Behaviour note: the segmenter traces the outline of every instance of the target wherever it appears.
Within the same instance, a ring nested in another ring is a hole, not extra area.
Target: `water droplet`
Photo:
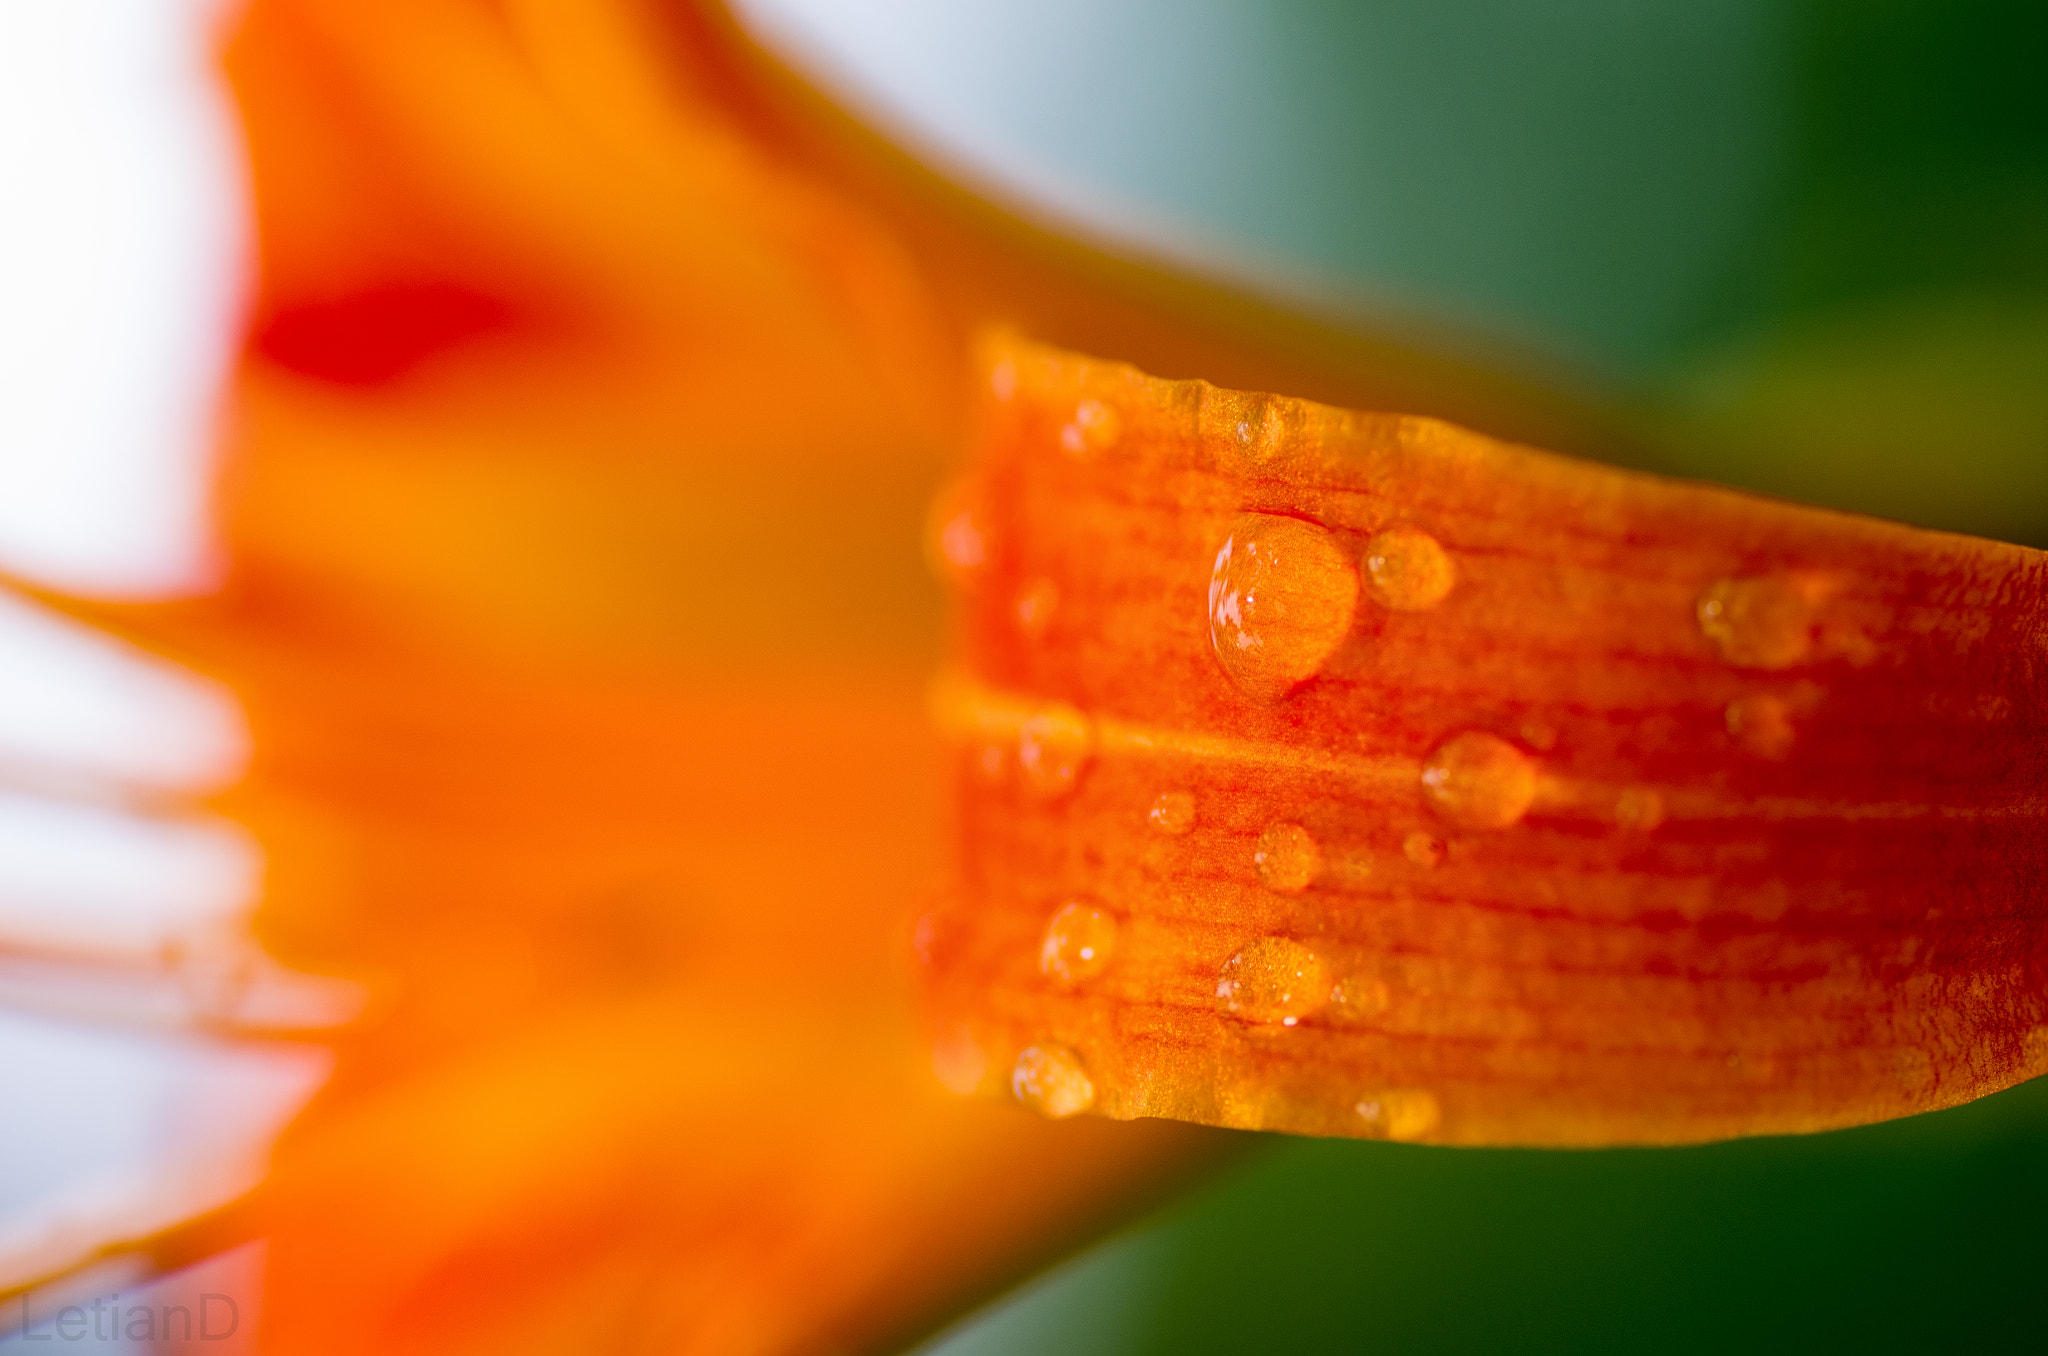
[[[1115,409],[1095,399],[1083,399],[1078,403],[1073,418],[1060,428],[1059,439],[1062,448],[1072,456],[1083,457],[1106,450],[1115,445],[1121,434],[1121,420]]]
[[[1356,566],[1325,528],[1298,519],[1267,514],[1242,515],[1216,556],[1209,592],[1209,619],[1213,647],[1226,673],[1243,692],[1260,701],[1276,701],[1316,673],[1350,633],[1360,588]]]
[[[1029,639],[1036,640],[1043,636],[1049,625],[1058,603],[1058,590],[1053,580],[1040,578],[1029,583],[1020,592],[1015,603],[1015,611],[1020,631]]]
[[[1174,836],[1185,835],[1195,826],[1195,803],[1192,794],[1184,791],[1165,792],[1155,800],[1148,813],[1148,822],[1160,832]]]
[[[1369,539],[1363,556],[1374,597],[1389,609],[1400,611],[1423,611],[1435,606],[1449,593],[1455,582],[1455,563],[1432,536],[1410,528],[1393,528],[1381,532]]]
[[[1262,394],[1231,391],[1205,385],[1201,391],[1197,420],[1200,437],[1224,470],[1245,473],[1256,471],[1279,456],[1288,441],[1288,414],[1301,415],[1300,402],[1289,402]]]
[[[1015,363],[1012,359],[1006,357],[996,363],[990,373],[990,391],[998,401],[1007,402],[1014,396],[1018,383],[1018,375]]]
[[[1374,1017],[1385,1011],[1390,1003],[1390,992],[1385,982],[1376,977],[1353,975],[1341,980],[1332,990],[1331,999],[1333,1004],[1342,1010],[1345,1016],[1362,1019]]]
[[[998,786],[1004,781],[1007,770],[1008,758],[1006,750],[1001,745],[987,744],[979,748],[973,755],[971,765],[977,780],[987,786]]]
[[[1026,788],[1042,800],[1056,800],[1074,791],[1093,757],[1095,741],[1093,724],[1085,714],[1063,702],[1046,707],[1023,720],[1018,731],[1017,763]]]
[[[1313,837],[1297,823],[1278,823],[1267,828],[1256,842],[1253,859],[1260,881],[1268,889],[1285,894],[1298,894],[1310,887],[1322,871],[1323,857],[1319,846]]]
[[[1783,759],[1789,754],[1796,737],[1790,705],[1784,698],[1770,694],[1759,694],[1731,700],[1725,711],[1726,729],[1741,748],[1752,755],[1771,760]]]
[[[927,550],[929,562],[938,574],[957,583],[965,582],[987,564],[990,556],[988,535],[969,486],[963,483],[947,487],[933,502],[928,519]]]
[[[1616,822],[1623,830],[1646,833],[1661,825],[1665,816],[1665,808],[1662,796],[1654,790],[1641,787],[1629,787],[1618,794],[1614,814]]]
[[[951,1025],[940,1030],[932,1049],[932,1068],[940,1083],[949,1091],[961,1096],[971,1095],[980,1089],[987,1075],[989,1064],[988,1056],[969,1030],[963,1025]]]
[[[1413,864],[1426,868],[1433,868],[1441,862],[1445,854],[1446,848],[1442,840],[1426,832],[1417,831],[1409,833],[1403,842],[1403,852]]]
[[[1216,992],[1229,1011],[1253,1022],[1290,1026],[1321,1009],[1330,996],[1330,986],[1323,961],[1311,949],[1289,938],[1270,936],[1252,942],[1224,963],[1220,970]]]
[[[1469,731],[1450,738],[1440,745],[1425,765],[1420,778],[1426,799],[1453,821],[1475,828],[1498,828],[1512,825],[1526,813],[1535,793],[1536,774],[1533,762],[1504,740],[1485,732]]]
[[[1026,1048],[1017,1056],[1012,1073],[1012,1090],[1018,1101],[1050,1118],[1063,1119],[1086,1111],[1095,1101],[1095,1087],[1078,1058],[1065,1047],[1053,1044],[1040,1044]]]
[[[1726,662],[1739,667],[1778,669],[1797,664],[1807,657],[1812,647],[1817,592],[1810,582],[1786,576],[1752,576],[1719,580],[1702,593],[1697,604],[1698,626]]]
[[[1117,923],[1112,915],[1075,901],[1060,908],[1049,921],[1040,949],[1040,969],[1046,976],[1065,983],[1076,983],[1099,976],[1112,961],[1117,935]]]
[[[1411,1141],[1424,1138],[1435,1132],[1441,1121],[1440,1105],[1434,1094],[1422,1089],[1392,1089],[1371,1094],[1359,1100],[1354,1107],[1370,1137],[1399,1141]]]

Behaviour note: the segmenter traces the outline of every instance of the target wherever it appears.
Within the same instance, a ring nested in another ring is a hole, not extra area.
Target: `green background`
[[[2048,5],[2020,0],[1370,0],[1064,0],[974,5],[884,0],[833,15],[803,0],[757,0],[763,19],[820,77],[942,163],[1026,209],[1444,346],[1463,346],[1606,402],[1642,428],[1649,461],[1664,469],[1919,523],[2048,545]],[[1017,1352],[1872,1351],[2031,1347],[2048,1263],[2048,1079],[1963,1109],[1850,1132],[1675,1150],[1531,1153],[1267,1139],[1225,1176],[987,1310],[934,1344],[946,1356]]]

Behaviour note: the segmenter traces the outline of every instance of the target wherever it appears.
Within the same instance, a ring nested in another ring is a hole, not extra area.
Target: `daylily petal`
[[[964,489],[981,549],[963,580],[962,671],[935,698],[956,746],[959,900],[931,920],[929,951],[941,1024],[984,1052],[986,1089],[1100,1112],[1299,1132],[1467,1143],[1673,1142],[1854,1124],[1962,1102],[2048,1070],[2048,925],[2036,903],[2048,779],[2039,688],[2047,567],[2041,554],[1575,463],[1429,421],[1154,379],[1124,365],[1001,340],[991,353],[987,429],[975,481]],[[1044,1092],[1048,1059],[1084,1094]],[[1075,909],[1090,910],[1086,940],[1069,939]],[[1087,968],[1047,959],[1086,944]]]

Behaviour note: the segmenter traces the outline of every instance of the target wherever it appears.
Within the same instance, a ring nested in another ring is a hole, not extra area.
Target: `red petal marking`
[[[375,386],[401,377],[432,357],[512,324],[512,309],[501,300],[447,281],[388,283],[333,300],[302,304],[280,310],[259,328],[251,340],[252,350],[289,370],[314,379],[346,386]]]

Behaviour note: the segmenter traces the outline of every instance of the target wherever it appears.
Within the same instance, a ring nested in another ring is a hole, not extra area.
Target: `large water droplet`
[[[1095,741],[1093,724],[1085,714],[1064,703],[1055,703],[1026,718],[1019,727],[1017,765],[1025,787],[1038,798],[1049,801],[1064,797],[1075,789],[1093,757]]]
[[[1306,890],[1320,874],[1324,863],[1320,847],[1312,836],[1297,823],[1280,823],[1268,827],[1258,839],[1254,852],[1254,863],[1261,883],[1268,889],[1285,894],[1297,894]]]
[[[1699,628],[1725,661],[1735,666],[1769,669],[1785,668],[1803,661],[1812,649],[1816,602],[1815,590],[1802,580],[1784,576],[1751,576],[1720,580],[1703,591],[1696,606]]]
[[[1057,910],[1049,922],[1041,944],[1040,969],[1046,976],[1065,983],[1076,983],[1099,976],[1112,961],[1117,935],[1117,923],[1113,916],[1099,909],[1074,901]]]
[[[1368,541],[1363,557],[1373,596],[1383,605],[1396,611],[1423,611],[1435,606],[1449,593],[1455,582],[1455,567],[1451,558],[1433,537],[1412,528],[1393,528],[1378,533]]]
[[[1351,631],[1360,584],[1356,566],[1327,529],[1299,519],[1267,514],[1242,515],[1216,556],[1209,592],[1208,610],[1213,647],[1226,673],[1241,690],[1257,700],[1275,701],[1315,674]]]
[[[1790,704],[1783,698],[1772,694],[1756,694],[1731,701],[1725,711],[1726,729],[1742,749],[1755,756],[1772,760],[1782,759],[1789,754],[1796,737]]]
[[[1453,821],[1473,828],[1499,828],[1514,824],[1525,814],[1534,796],[1536,777],[1534,763],[1512,745],[1488,732],[1470,731],[1452,737],[1439,746],[1425,765],[1420,778],[1426,799]]]
[[[1258,939],[1227,960],[1219,972],[1217,995],[1229,1011],[1253,1022],[1290,1026],[1321,1009],[1330,996],[1330,985],[1323,960],[1307,947],[1289,938],[1271,936]]]
[[[1148,813],[1148,821],[1154,829],[1166,834],[1177,836],[1186,834],[1194,828],[1196,811],[1193,794],[1185,791],[1174,791],[1161,794],[1153,803]]]
[[[1095,1101],[1095,1087],[1079,1060],[1069,1049],[1055,1044],[1039,1044],[1027,1048],[1018,1055],[1012,1070],[1012,1090],[1018,1101],[1050,1118],[1063,1119],[1086,1111]]]
[[[1085,457],[1107,450],[1115,445],[1121,434],[1121,421],[1116,409],[1090,397],[1080,401],[1071,420],[1062,426],[1058,435],[1061,446],[1070,456]]]
[[[1410,1141],[1424,1138],[1435,1132],[1441,1121],[1440,1105],[1434,1094],[1422,1089],[1391,1089],[1370,1094],[1358,1101],[1355,1109],[1370,1137],[1401,1141]]]

